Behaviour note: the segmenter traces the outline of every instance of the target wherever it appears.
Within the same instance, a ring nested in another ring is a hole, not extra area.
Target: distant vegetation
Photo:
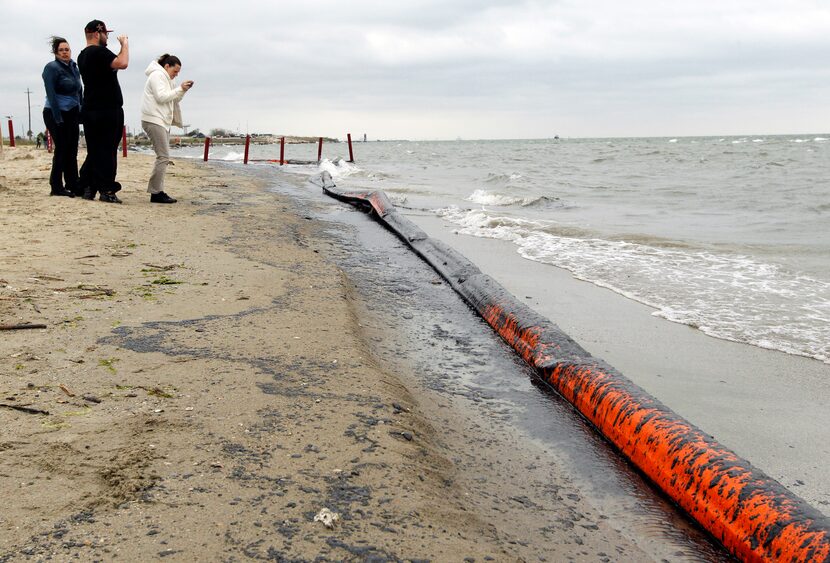
[[[177,135],[171,133],[170,138],[171,145],[178,146],[203,144],[206,136],[210,137],[215,141],[219,141],[223,144],[244,144],[246,135],[221,128],[213,128],[207,136],[198,129],[194,129],[186,134]],[[271,144],[278,143],[283,135],[279,135],[268,133],[251,133],[251,143],[256,144]],[[317,143],[320,137],[284,135],[287,144]],[[151,144],[149,138],[142,132],[134,136],[130,136],[130,144],[137,146],[147,146]],[[324,143],[340,143],[338,138],[324,137]]]
[[[224,144],[244,144],[246,135],[221,128],[212,128],[207,136],[197,128],[183,134],[171,133],[170,137],[171,145],[177,146],[188,145],[200,145],[204,143],[204,137],[209,136],[214,140],[220,140]],[[306,136],[284,135],[265,133],[251,133],[251,141],[255,144],[270,144],[279,143],[280,138],[284,136],[287,144],[318,143],[319,136]],[[150,140],[142,130],[136,133],[128,133],[129,145],[138,146],[151,146]],[[35,146],[35,139],[30,140],[24,137],[16,136],[15,141],[19,146]],[[323,137],[325,143],[340,143],[338,138]],[[5,146],[9,146],[9,140],[4,136],[3,141]],[[80,138],[84,137],[83,130]]]

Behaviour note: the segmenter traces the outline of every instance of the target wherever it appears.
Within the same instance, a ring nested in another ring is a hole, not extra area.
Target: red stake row
[[[128,147],[126,125],[122,130],[122,157],[126,158]],[[279,162],[281,166],[285,163],[285,137],[280,137],[280,155]],[[211,141],[211,137],[205,137],[203,161],[208,161]],[[247,135],[245,140],[244,159],[246,165],[249,161],[249,152],[251,136]],[[354,158],[351,135],[349,132],[347,138],[349,153],[349,162],[354,164]],[[10,147],[15,147],[15,142],[13,124],[11,119],[8,122],[10,142]],[[322,159],[323,137],[319,137],[318,143],[317,162],[319,163]],[[50,153],[52,149],[52,141],[51,136],[47,130],[47,147]]]
[[[279,160],[268,160],[268,162],[277,162],[281,165],[286,164],[285,155],[285,137],[280,137],[280,155]],[[247,165],[249,161],[251,137],[250,135],[246,135],[244,147],[244,152],[243,163]],[[205,137],[203,159],[206,163],[209,159],[211,141],[211,137]],[[354,164],[354,156],[350,132],[347,136],[349,154],[349,162]],[[318,141],[317,162],[319,163],[322,159],[323,137],[319,137]],[[124,155],[126,157],[126,148]]]

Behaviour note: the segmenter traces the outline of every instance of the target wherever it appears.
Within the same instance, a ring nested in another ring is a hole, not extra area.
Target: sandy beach
[[[328,258],[338,242],[323,234],[323,227],[252,177],[215,164],[178,160],[168,173],[166,191],[180,201],[174,205],[151,205],[145,191],[152,158],[132,153],[119,161],[123,206],[48,196],[49,154],[29,148],[5,149],[0,165],[0,325],[39,324],[46,328],[3,330],[0,349],[0,495],[6,502],[0,517],[0,560],[315,560],[412,560],[463,561],[644,560],[636,541],[619,531],[583,499],[565,472],[533,462],[533,451],[511,451],[512,438],[505,430],[486,436],[489,449],[502,452],[497,462],[478,445],[487,429],[473,427],[451,400],[435,404],[375,360],[360,321],[363,308],[349,278]],[[323,508],[337,516],[327,526]]]

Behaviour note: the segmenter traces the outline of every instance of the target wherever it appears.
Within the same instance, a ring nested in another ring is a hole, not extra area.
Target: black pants
[[[81,115],[83,124],[87,149],[87,156],[81,168],[80,175],[80,182],[82,186],[90,188],[94,197],[95,192],[114,193],[121,188],[115,181],[117,170],[117,157],[118,145],[121,140],[124,123],[124,114],[122,108],[104,110],[83,110]]]
[[[64,189],[77,193],[79,175],[78,171],[77,156],[79,140],[79,108],[76,107],[68,111],[61,111],[63,121],[60,125],[56,123],[51,109],[44,109],[43,118],[46,126],[52,137],[54,148],[53,153],[52,168],[50,176],[50,187],[53,192],[58,192]]]

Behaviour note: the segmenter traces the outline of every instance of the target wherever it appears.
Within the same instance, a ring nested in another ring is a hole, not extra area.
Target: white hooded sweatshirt
[[[181,128],[182,122],[179,102],[183,97],[186,91],[180,86],[176,86],[165,70],[155,59],[149,65],[145,71],[148,78],[145,84],[141,109],[141,120],[156,124],[169,129],[172,124]]]

